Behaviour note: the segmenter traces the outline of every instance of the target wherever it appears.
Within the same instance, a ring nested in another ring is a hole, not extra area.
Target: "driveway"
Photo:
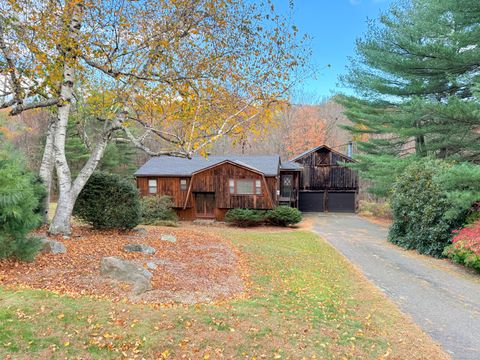
[[[440,260],[419,255],[415,252],[403,250],[387,242],[387,228],[372,223],[353,214],[321,214],[315,215],[315,220],[313,230],[325,239],[345,256],[364,273],[364,275],[378,287],[406,313],[410,315],[419,326],[434,339],[443,345],[444,349],[455,359],[480,359],[480,276],[467,272],[445,260]]]

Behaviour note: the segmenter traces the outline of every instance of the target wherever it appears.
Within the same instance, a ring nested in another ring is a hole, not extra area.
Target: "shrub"
[[[167,196],[150,196],[141,198],[142,212],[142,224],[148,224],[157,225],[161,221],[167,221],[176,222],[178,219],[176,213],[173,209],[173,203],[171,197]]]
[[[385,202],[366,201],[362,200],[364,201],[360,201],[359,208],[359,213],[363,215],[372,216],[387,219],[392,219],[392,215],[389,203]]]
[[[455,235],[452,240],[452,244],[446,247],[443,254],[455,262],[473,268],[479,272],[480,272],[480,221],[477,222],[458,231],[454,231]]]
[[[445,247],[450,242],[451,232],[455,223],[454,219],[446,219],[444,215],[450,207],[445,192],[434,178],[448,169],[448,165],[438,160],[427,159],[410,164],[396,181],[390,203],[393,217],[393,222],[389,234],[389,240],[393,243],[408,249],[416,249],[419,253],[440,257]]]
[[[158,220],[154,222],[150,225],[169,227],[177,227],[179,226],[178,221],[174,220]]]
[[[281,226],[286,226],[295,224],[299,223],[302,219],[302,214],[298,209],[287,206],[279,206],[274,209],[268,212],[267,217],[269,222],[274,225]]]
[[[124,230],[133,228],[139,224],[141,217],[141,207],[138,192],[134,185],[129,181],[117,175],[100,172],[97,172],[92,175],[80,194],[76,202],[74,209],[74,215],[95,228],[100,229],[120,229]]]
[[[228,210],[225,216],[225,221],[233,225],[241,227],[249,227],[256,226],[260,225],[265,222],[266,216],[266,212],[261,210],[244,209],[240,208],[237,208]]]
[[[41,224],[41,217],[35,213],[39,205],[39,200],[34,185],[34,176],[26,170],[23,159],[8,147],[4,146],[0,148],[0,258],[9,258],[13,257],[25,261],[32,261],[38,252],[41,246],[40,240],[34,237],[28,235],[32,230]],[[39,194],[42,191],[38,188],[37,190]]]

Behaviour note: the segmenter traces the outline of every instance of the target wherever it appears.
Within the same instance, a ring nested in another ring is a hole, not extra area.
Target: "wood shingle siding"
[[[142,196],[151,196],[148,190],[148,181],[154,178],[157,182],[157,194],[170,196],[180,218],[185,219],[190,219],[198,217],[198,213],[201,206],[196,203],[197,194],[213,194],[215,198],[215,218],[221,220],[229,208],[273,209],[277,202],[277,177],[273,176],[265,177],[262,173],[234,163],[224,162],[194,173],[189,177],[183,176],[179,177],[169,176],[137,176],[137,186]],[[260,185],[261,193],[249,195],[230,194],[229,179],[250,179],[255,183],[256,180],[260,181]],[[181,190],[181,179],[187,179],[187,190]],[[199,199],[203,198],[199,195]]]
[[[186,199],[187,194],[187,190],[181,190],[180,185],[180,179],[187,179],[187,189],[190,182],[190,178],[184,177],[160,177],[151,176],[147,177],[137,177],[137,186],[142,196],[155,195],[148,192],[148,179],[157,179],[157,195],[166,195],[171,197],[175,207],[183,207]],[[190,198],[186,206],[190,207],[192,206],[192,202]]]
[[[354,190],[358,189],[358,177],[357,172],[339,164],[346,162],[352,162],[351,159],[339,153],[333,152],[330,148],[323,147],[315,151],[306,154],[299,158],[296,158],[295,161],[303,165],[300,184],[302,190]]]

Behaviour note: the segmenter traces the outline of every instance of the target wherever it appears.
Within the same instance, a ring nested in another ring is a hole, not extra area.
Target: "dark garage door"
[[[305,212],[324,212],[323,202],[324,204],[324,191],[320,192],[299,192],[299,207],[300,211]]]
[[[355,192],[327,192],[327,211],[332,212],[349,212],[354,213],[356,208],[355,196]],[[324,206],[324,192],[322,191],[315,192],[311,191],[304,191],[299,193],[299,209],[303,212],[321,212],[325,211]]]
[[[327,206],[329,212],[355,212],[355,192],[328,192]]]

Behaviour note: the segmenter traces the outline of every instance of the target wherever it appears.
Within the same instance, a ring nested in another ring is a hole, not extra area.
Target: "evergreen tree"
[[[76,120],[70,119],[67,129],[67,138],[65,148],[67,160],[74,176],[81,170],[90,156],[90,151],[86,145],[87,137],[94,136],[98,129],[92,125],[92,122],[88,122],[88,126],[84,129],[85,125]],[[131,143],[127,142],[110,142],[107,146],[105,153],[98,167],[102,171],[127,176],[131,176],[134,172],[136,168],[135,157],[137,153],[136,148]],[[80,131],[85,133],[81,136]]]
[[[12,257],[27,261],[33,260],[41,245],[40,240],[29,235],[30,232],[41,223],[41,217],[39,213],[39,198],[42,192],[39,185],[32,174],[27,171],[24,161],[12,148],[4,143],[0,148],[0,259]],[[3,142],[2,137],[0,133],[0,141]]]
[[[409,161],[402,158],[414,154],[418,157],[433,156],[440,158],[453,158],[460,161],[480,162],[480,101],[478,84],[480,79],[480,2],[476,0],[413,0],[399,1],[392,6],[389,13],[382,16],[379,24],[371,23],[367,35],[357,42],[357,56],[351,60],[349,71],[342,79],[343,83],[353,88],[357,95],[340,97],[338,101],[346,107],[346,114],[353,124],[347,127],[355,136],[362,154],[358,158],[358,169],[376,182],[373,190],[384,196],[391,187],[392,174],[399,173]],[[375,174],[380,169],[389,177]]]

